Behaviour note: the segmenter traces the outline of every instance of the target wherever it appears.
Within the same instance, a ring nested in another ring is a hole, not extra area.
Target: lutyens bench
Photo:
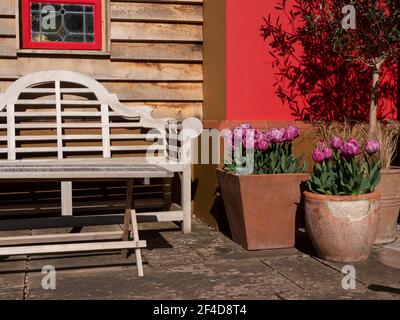
[[[61,70],[39,72],[27,75],[14,82],[5,93],[0,95],[0,180],[25,182],[55,180],[61,182],[61,215],[67,217],[73,215],[72,182],[83,180],[127,180],[127,189],[124,228],[119,232],[100,232],[12,237],[0,237],[0,256],[59,253],[120,249],[135,249],[139,276],[143,276],[141,253],[140,249],[146,247],[146,242],[139,239],[137,220],[137,214],[133,207],[133,197],[132,192],[134,179],[168,178],[177,173],[181,179],[181,206],[175,205],[171,211],[141,213],[147,216],[153,216],[160,221],[182,221],[183,233],[191,232],[191,169],[190,164],[191,140],[200,134],[202,127],[200,120],[192,118],[180,122],[173,119],[157,119],[152,116],[152,107],[129,107],[124,105],[100,83],[88,76],[74,72]]]

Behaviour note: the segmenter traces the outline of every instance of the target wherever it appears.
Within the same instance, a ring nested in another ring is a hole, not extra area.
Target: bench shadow
[[[64,271],[102,268],[123,267],[127,267],[132,266],[136,267],[136,263],[135,259],[131,260],[132,254],[134,258],[134,250],[128,250],[128,257],[123,257],[120,250],[112,250],[104,252],[70,253],[63,254],[39,255],[34,255],[29,258],[30,263],[37,261],[59,260],[62,261],[68,259],[89,259],[91,258],[96,259],[92,262],[75,265],[71,262],[71,266],[68,265],[57,267],[57,270]],[[141,230],[140,235],[141,240],[147,240],[147,245],[146,250],[165,249],[170,249],[174,247],[160,232],[180,232],[180,228],[178,224],[176,224],[176,228],[163,229]],[[0,257],[0,263],[19,262],[28,260],[27,258],[7,256]],[[27,272],[23,267],[19,269],[5,270],[0,271],[0,275],[5,274],[17,274]],[[41,268],[29,268],[29,272],[41,272]],[[107,262],[106,263],[105,258],[111,258],[117,261]],[[145,260],[143,264],[147,265],[148,264]]]
[[[226,212],[225,207],[222,196],[221,191],[219,186],[218,185],[214,192],[214,198],[210,211],[210,213],[215,220],[217,224],[218,228],[218,231],[225,235],[227,237],[231,239],[232,239],[232,237],[228,219]]]

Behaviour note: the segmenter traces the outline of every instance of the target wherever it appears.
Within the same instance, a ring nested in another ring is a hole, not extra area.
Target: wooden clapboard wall
[[[133,107],[139,105],[147,105],[155,108],[154,115],[162,117],[169,116],[180,118],[194,116],[202,118],[203,112],[203,74],[202,70],[203,52],[203,0],[104,0],[108,15],[105,20],[108,53],[104,54],[85,52],[30,51],[20,48],[20,26],[18,4],[20,0],[0,0],[0,92],[4,92],[11,83],[23,75],[36,71],[61,68],[85,73],[100,81],[111,92],[117,94],[121,101]],[[50,216],[59,214],[60,192],[59,185],[51,183],[34,184],[30,183],[0,184],[0,217],[36,216],[46,212]],[[124,182],[105,183],[100,185],[88,182],[74,184],[75,210],[78,214],[99,211],[122,211],[125,191]],[[136,207],[141,210],[152,207],[169,207],[171,200],[171,180],[166,179],[153,181],[148,186],[139,180],[135,182]]]
[[[202,117],[203,87],[202,59],[203,21],[203,0],[104,0],[108,15],[106,19],[109,55],[90,54],[86,52],[84,56],[75,52],[66,52],[62,54],[49,51],[42,53],[18,50],[21,29],[18,25],[17,0],[0,0],[0,93],[4,91],[12,81],[28,73],[41,70],[62,68],[88,74],[100,81],[112,92],[117,94],[122,101],[129,105],[148,105],[156,108],[155,115],[181,117],[193,116]]]

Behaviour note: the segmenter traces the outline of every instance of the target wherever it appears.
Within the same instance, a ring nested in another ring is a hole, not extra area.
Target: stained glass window
[[[101,0],[91,0],[87,1],[83,0],[25,0],[28,4],[25,3],[24,9],[23,24],[25,28],[29,23],[29,31],[24,29],[24,44],[31,48],[84,49],[101,49],[101,18],[100,9]],[[30,37],[26,40],[25,37]]]

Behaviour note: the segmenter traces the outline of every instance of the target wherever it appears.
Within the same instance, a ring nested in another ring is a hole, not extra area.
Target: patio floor
[[[135,264],[134,255],[124,260],[119,253],[79,254],[6,258],[0,261],[0,299],[202,299],[372,299],[400,299],[400,271],[381,264],[376,258],[379,250],[375,250],[368,261],[354,264],[357,272],[356,290],[343,290],[341,284],[344,276],[341,272],[342,265],[324,262],[314,257],[311,248],[306,240],[300,244],[301,249],[248,252],[220,233],[212,231],[209,227],[195,220],[193,233],[184,237],[174,224],[157,224],[158,230],[148,230],[155,225],[142,225],[141,238],[148,240],[149,249],[144,250],[145,278],[138,278]],[[43,290],[41,284],[43,276],[41,272],[43,265],[53,265],[57,271],[56,290]],[[111,231],[118,226],[102,228]],[[100,228],[85,228],[85,231],[91,230]]]

